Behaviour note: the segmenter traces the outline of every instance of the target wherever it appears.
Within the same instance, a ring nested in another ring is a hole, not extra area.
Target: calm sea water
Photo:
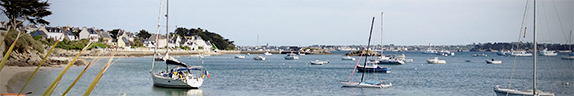
[[[233,54],[217,56],[205,56],[203,65],[197,57],[191,56],[176,56],[176,58],[191,65],[202,65],[209,71],[211,78],[207,78],[202,86],[198,89],[175,89],[154,87],[149,71],[153,57],[122,58],[106,72],[91,95],[104,95],[108,96],[121,94],[134,95],[176,96],[189,95],[205,95],[209,96],[232,95],[361,95],[384,95],[425,96],[449,95],[458,96],[494,96],[493,88],[497,85],[508,86],[514,63],[515,67],[512,82],[513,87],[523,89],[532,89],[532,57],[508,57],[498,56],[494,53],[484,52],[489,57],[472,57],[472,54],[482,54],[482,52],[459,52],[454,56],[441,56],[419,52],[404,52],[408,59],[414,59],[414,62],[403,65],[380,65],[392,69],[392,73],[365,73],[366,80],[381,80],[392,83],[393,87],[385,88],[349,88],[341,87],[340,81],[347,81],[353,72],[353,68],[357,61],[345,61],[341,60],[343,52],[334,52],[336,55],[309,55],[299,56],[300,60],[284,60],[285,54],[275,54],[271,56],[264,56],[268,59],[264,61],[256,61],[251,58],[257,54],[253,54],[243,59],[235,59]],[[537,89],[556,93],[557,96],[574,95],[574,85],[565,86],[561,84],[568,82],[574,84],[574,61],[562,60],[558,57],[549,57],[539,56]],[[35,95],[40,95],[64,68],[45,69],[37,74],[25,92],[31,91]],[[95,65],[91,67],[69,94],[75,96],[83,93],[104,65],[107,60],[103,59]],[[66,74],[52,95],[61,95],[84,67],[73,67]],[[31,73],[23,73],[11,80],[9,86],[17,91],[22,87]],[[448,64],[426,64],[425,60],[436,57],[446,60]],[[332,63],[321,65],[309,65],[311,60],[328,60]],[[493,58],[503,60],[503,64],[486,64],[484,60]],[[165,62],[156,63],[154,71],[165,70]],[[361,73],[355,72],[350,81],[360,81]],[[385,54],[402,54],[402,52],[385,52]],[[363,65],[364,57],[359,63]],[[465,62],[465,60],[472,60],[475,62]]]

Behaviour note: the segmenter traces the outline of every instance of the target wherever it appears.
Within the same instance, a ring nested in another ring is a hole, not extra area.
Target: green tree
[[[186,28],[179,27],[181,28],[177,28],[175,31],[175,34],[178,34],[180,36],[184,36],[188,35],[189,30]]]
[[[36,24],[45,24],[49,25],[51,23],[47,21],[43,19],[43,18],[52,14],[52,12],[48,10],[47,10],[50,5],[47,1],[31,0],[0,0],[0,4],[3,8],[1,10],[9,20],[9,25],[12,26],[11,29],[16,29],[17,27],[21,27],[22,24],[24,20],[26,20],[31,23]]]
[[[151,35],[149,32],[143,29],[141,30],[140,31],[140,32],[135,35],[139,38],[146,39],[150,37]]]
[[[113,39],[117,39],[117,36],[119,32],[121,29],[115,29],[111,31],[110,30],[110,35]]]

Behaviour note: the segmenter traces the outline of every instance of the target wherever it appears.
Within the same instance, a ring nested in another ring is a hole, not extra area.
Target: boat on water
[[[546,47],[544,50],[540,51],[540,55],[545,56],[556,56],[559,54],[557,53],[556,52],[552,50],[553,51],[548,51],[548,50]]]
[[[574,60],[574,54],[570,53],[572,54],[567,55],[562,57],[562,59],[567,60]]]
[[[402,61],[406,63],[407,62],[414,62],[414,60],[412,59],[406,59],[406,56],[403,54],[399,56]]]
[[[400,58],[395,58],[395,56],[391,57],[390,56],[386,56],[382,55],[382,56],[378,58],[378,63],[381,64],[386,64],[397,65],[401,65],[406,63]]]
[[[344,82],[341,82],[344,88],[345,87],[353,87],[370,88],[382,88],[391,87],[392,85],[392,83],[385,84],[382,80],[380,81],[372,81],[356,82],[352,82],[348,81]]]
[[[341,82],[342,86],[345,87],[350,87],[367,88],[382,88],[391,87],[392,85],[392,83],[386,84],[385,85],[381,79],[380,82],[372,82],[367,80],[367,81],[364,80],[365,74],[367,72],[362,72],[361,79],[361,81],[350,81],[351,78],[353,73],[354,73],[355,69],[361,69],[358,64],[358,62],[353,71],[353,72],[347,81],[345,81]],[[372,33],[372,29],[374,22],[374,18],[375,20],[374,16],[372,21],[371,28],[371,29],[369,37],[369,41],[367,45],[367,52],[368,50],[370,45],[370,41]],[[367,61],[368,60],[366,56],[365,61],[363,67],[363,71],[366,71],[365,69],[367,69]],[[383,14],[384,13],[381,13],[381,18]],[[375,64],[377,63],[373,63],[371,64]],[[377,65],[377,67],[381,67],[379,66]],[[390,72],[390,70],[387,71]],[[365,52],[364,50],[363,53]],[[374,69],[373,71],[375,71]],[[379,81],[378,79],[377,81]],[[386,73],[386,70],[385,71]]]
[[[540,90],[537,90],[536,88],[537,82],[536,84],[537,78],[537,70],[536,66],[537,62],[537,52],[534,52],[533,59],[533,78],[532,82],[533,86],[532,85],[533,90],[518,90],[510,88],[510,86],[507,88],[500,88],[499,85],[496,85],[493,89],[497,96],[553,96],[556,94],[548,92],[544,92]],[[534,23],[533,28],[534,26],[533,37],[534,46],[533,49],[537,51],[536,34],[536,0],[534,0],[534,9],[533,7],[534,11]]]
[[[438,57],[433,58],[435,59],[427,59],[427,63],[430,64],[446,64],[446,61],[444,60],[439,60]]]
[[[268,52],[266,52],[262,54],[266,55],[272,55],[272,53]]]
[[[487,57],[489,55],[485,54],[474,54],[471,56],[476,57]]]
[[[290,54],[286,54],[288,55],[284,57],[286,61],[287,60],[297,60],[300,58],[293,53],[288,53]]]
[[[235,55],[234,57],[238,59],[244,59],[246,57],[242,55]]]
[[[170,70],[162,71],[155,73],[150,72],[152,75],[154,83],[155,86],[173,88],[198,88],[202,85],[204,80],[203,79],[205,74],[200,73],[204,73],[208,74],[202,66],[191,66],[175,64],[168,64],[168,66],[177,66],[175,67],[174,67]],[[195,75],[198,74],[200,75]]]
[[[517,51],[511,50],[510,56],[525,57],[532,56],[532,53],[527,53],[527,52],[523,50]]]
[[[492,59],[490,60],[485,60],[487,64],[500,64],[503,62],[500,60],[496,60]]]
[[[357,65],[357,70],[360,72],[378,72],[387,73],[391,73],[391,69],[384,67],[379,66],[377,63],[373,62],[367,62],[366,65],[362,66],[361,65]]]
[[[341,58],[343,60],[354,60],[356,59],[350,56],[346,56]]]
[[[155,86],[173,88],[199,88],[203,83],[205,75],[209,76],[208,72],[201,66],[189,66],[185,63],[181,62],[174,58],[169,56],[167,51],[165,56],[163,56],[163,58],[166,62],[166,70],[157,72],[154,73],[153,70],[155,65],[155,61],[154,59],[152,63],[152,67],[149,71],[152,77],[154,87]],[[170,66],[174,66],[170,71]],[[166,19],[166,23],[166,24],[170,24],[167,21]],[[155,47],[154,52],[158,49]],[[156,33],[159,34],[159,29]],[[160,27],[158,23],[158,29]],[[168,31],[168,28],[166,28],[166,31]],[[156,39],[156,42],[158,42],[158,39]],[[167,16],[166,14],[166,18],[168,18]],[[154,58],[155,60],[155,56],[154,54]]]
[[[258,56],[254,57],[254,60],[265,60],[265,57],[261,56]]]
[[[314,61],[310,61],[311,65],[322,65],[326,63],[329,63],[328,59],[327,61],[315,60]]]
[[[496,53],[498,54],[496,55],[502,56],[506,56],[510,55],[511,51],[500,51]]]
[[[430,46],[429,49],[428,47],[426,51],[423,52],[426,54],[435,54],[439,53],[435,50],[433,50]],[[429,45],[430,45],[430,44],[429,43]]]

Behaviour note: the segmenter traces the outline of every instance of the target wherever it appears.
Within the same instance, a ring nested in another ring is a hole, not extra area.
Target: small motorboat
[[[246,57],[242,55],[235,55],[235,58],[240,59],[244,59]]]
[[[430,64],[446,64],[446,61],[444,60],[439,60],[438,57],[433,58],[435,59],[427,59],[427,63]]]
[[[546,47],[544,50],[540,51],[541,54],[539,55],[544,56],[557,56],[558,53],[555,53],[555,51],[548,51],[548,50]]]
[[[497,60],[491,59],[493,60],[486,60],[486,63],[489,64],[500,64],[503,62],[501,60]]]
[[[313,65],[323,65],[325,63],[329,63],[329,61],[325,61],[315,60],[310,62],[312,66]]]
[[[265,60],[265,57],[261,56],[258,56],[254,57],[254,60]]]
[[[354,61],[356,59],[350,56],[346,56],[341,58],[343,59],[341,60],[353,60]]]
[[[286,57],[285,55],[285,60],[298,60],[299,58],[297,55],[296,57],[294,53],[289,53],[289,55],[288,53]]]

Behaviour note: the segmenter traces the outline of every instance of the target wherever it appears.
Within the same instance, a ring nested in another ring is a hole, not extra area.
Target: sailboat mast
[[[372,20],[372,22],[369,36],[367,48],[366,49],[368,54],[370,52],[368,51],[369,49],[371,38],[373,26],[375,17],[373,17]],[[362,72],[361,82],[364,82],[364,76],[365,72]],[[368,59],[366,58],[369,56],[366,56],[364,66],[363,67],[367,66],[366,65],[366,63]]]
[[[383,57],[384,48],[383,41],[383,12],[381,12],[381,57]]]
[[[536,69],[537,59],[537,50],[536,33],[536,0],[533,0],[534,4],[534,8],[533,8],[534,10],[533,15],[534,13],[533,20],[534,18],[533,23],[533,37],[534,49],[533,53],[534,51],[533,62],[534,62],[533,65],[533,70],[534,68],[533,75],[533,95],[536,95],[536,83],[537,73],[536,71],[537,67]]]
[[[170,41],[169,36],[169,27],[168,23],[169,19],[168,13],[169,15],[169,0],[166,0],[166,16],[165,14],[166,18],[166,37],[167,35],[166,40],[166,55],[169,60],[168,52],[169,50],[169,39]],[[167,63],[166,66],[166,71],[169,71],[169,67]]]

